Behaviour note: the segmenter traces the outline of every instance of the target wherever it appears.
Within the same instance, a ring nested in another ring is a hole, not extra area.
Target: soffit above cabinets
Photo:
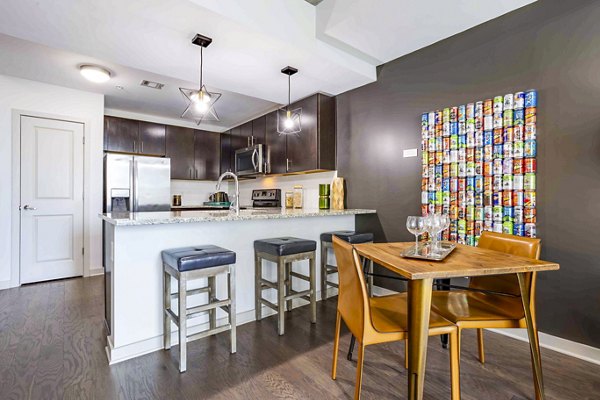
[[[169,88],[193,87],[198,78],[199,54],[190,41],[198,31],[214,39],[204,55],[206,66],[204,73],[208,89],[223,93],[218,114],[224,119],[215,128],[224,130],[287,102],[286,79],[279,71],[286,65],[293,65],[301,71],[294,79],[292,102],[317,92],[335,95],[375,81],[377,65],[442,39],[531,2],[527,0],[507,0],[500,2],[486,2],[471,0],[417,2],[408,0],[324,0],[315,6],[303,0],[127,0],[58,0],[50,2],[35,0],[2,0],[0,16],[0,73],[80,89],[106,93],[106,108],[163,115],[178,119],[182,105],[180,93]],[[105,88],[94,87],[66,75],[77,74],[76,65],[93,61],[112,70],[113,78]],[[165,87],[159,91],[138,86],[143,79],[164,83]],[[14,44],[14,39],[28,44],[22,49]],[[40,46],[41,56],[29,46]],[[114,89],[118,84],[123,90]]]

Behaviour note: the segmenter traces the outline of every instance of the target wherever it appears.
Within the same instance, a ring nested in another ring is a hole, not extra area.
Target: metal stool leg
[[[277,291],[278,301],[277,305],[278,309],[278,331],[279,335],[283,335],[285,332],[284,320],[285,316],[285,260],[280,259],[277,264],[277,273],[278,277],[277,286],[278,287]]]
[[[163,294],[163,301],[164,305],[163,316],[163,347],[167,350],[171,348],[171,321],[169,316],[167,312],[171,307],[171,275],[164,271]]]
[[[262,276],[262,261],[260,257],[255,253],[255,320],[260,321],[262,317],[262,305],[261,301],[262,295],[262,286],[261,282]]]
[[[311,292],[310,293],[311,320],[312,323],[316,323],[316,316],[317,312],[316,307],[317,306],[316,301],[316,270],[315,259],[314,254],[309,260],[309,268],[310,288]]]
[[[230,337],[231,343],[231,354],[236,353],[236,294],[235,287],[236,283],[235,272],[235,265],[230,265],[229,269],[228,278],[228,297],[230,301],[229,308],[228,307],[229,315],[229,320],[231,327]]]
[[[292,278],[290,274],[292,270],[292,263],[285,263],[285,295],[288,296],[291,294],[292,288]],[[291,311],[293,306],[292,300],[287,300],[286,303],[286,309],[287,311]]]
[[[187,329],[186,325],[187,319],[187,309],[186,305],[187,301],[186,282],[186,273],[181,273],[179,277],[178,305],[179,329],[179,343],[180,363],[179,368],[180,372],[186,372],[187,356]]]
[[[208,277],[208,284],[209,288],[208,297],[208,301],[209,305],[213,300],[216,300],[216,277],[214,276],[210,276],[212,277]],[[209,312],[209,323],[210,329],[215,329],[216,327],[216,309],[211,309]]]
[[[321,265],[321,300],[326,300],[328,296],[327,295],[327,284],[326,282],[328,277],[327,270],[327,261],[328,251],[325,242],[321,241],[321,255],[320,259]]]

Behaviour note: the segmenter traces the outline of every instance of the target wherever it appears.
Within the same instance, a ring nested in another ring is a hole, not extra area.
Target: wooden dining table
[[[408,334],[410,339],[408,349],[408,392],[410,400],[419,400],[423,399],[427,345],[433,280],[437,279],[507,274],[517,274],[527,327],[532,361],[536,399],[544,399],[544,393],[538,336],[529,306],[529,291],[527,273],[558,270],[559,264],[486,249],[458,244],[454,251],[442,261],[433,261],[401,257],[401,253],[410,246],[415,246],[415,242],[399,242],[397,243],[372,243],[358,244],[354,246],[359,255],[370,260],[408,280]]]

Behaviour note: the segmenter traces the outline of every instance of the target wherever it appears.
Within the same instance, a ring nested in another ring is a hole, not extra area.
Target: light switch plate
[[[404,158],[413,157],[417,157],[418,153],[418,149],[416,148],[412,148],[414,149],[407,149],[403,150],[403,156]]]

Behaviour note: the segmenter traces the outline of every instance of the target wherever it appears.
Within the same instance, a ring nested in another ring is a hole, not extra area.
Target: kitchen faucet
[[[235,181],[235,198],[234,202],[232,202],[230,206],[230,210],[234,210],[237,216],[240,212],[239,197],[240,197],[239,190],[239,181],[237,175],[231,172],[228,171],[224,173],[219,177],[216,187],[216,188],[217,193],[220,189],[221,183],[224,178],[230,176],[228,177],[233,177]]]

